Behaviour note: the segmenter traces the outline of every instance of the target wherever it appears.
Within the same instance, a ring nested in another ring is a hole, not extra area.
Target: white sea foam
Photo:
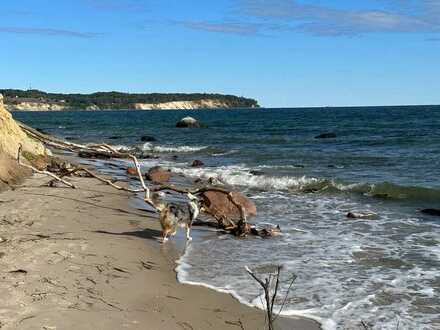
[[[176,152],[179,153],[188,153],[200,151],[205,149],[209,147],[205,146],[184,146],[162,145],[156,145],[152,143],[148,142],[142,146],[142,150],[147,151],[155,152],[168,153]]]
[[[226,152],[218,153],[212,153],[212,156],[216,157],[228,155],[234,154],[239,152],[239,150],[235,149],[227,151]]]
[[[176,167],[172,168],[172,171],[183,174],[190,177],[195,177],[205,179],[214,178],[226,184],[230,185],[243,186],[257,189],[278,190],[301,189],[312,184],[319,183],[320,179],[303,176],[299,177],[289,176],[284,176],[280,177],[261,175],[263,176],[257,176],[249,173],[250,169],[244,166],[239,166],[224,166],[212,168],[207,167],[203,168],[188,168]]]
[[[126,145],[109,145],[109,146],[118,151],[124,152],[129,151],[132,149],[132,148]],[[93,143],[87,143],[86,146],[94,146],[97,144]]]

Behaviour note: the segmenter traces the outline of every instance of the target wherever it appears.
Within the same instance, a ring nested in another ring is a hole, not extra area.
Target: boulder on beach
[[[201,128],[202,126],[199,121],[192,117],[188,117],[190,116],[182,118],[180,121],[177,122],[176,127],[181,128]]]
[[[204,163],[202,161],[198,160],[194,160],[191,165],[191,167],[200,167],[204,166]]]
[[[145,175],[146,179],[151,181],[154,183],[168,183],[171,177],[171,172],[159,166],[155,166],[157,167],[150,168],[150,169]]]
[[[315,136],[315,139],[324,139],[335,138],[337,137],[336,133],[330,132],[326,132],[328,133],[323,133],[317,136]]]
[[[230,219],[239,220],[240,218],[240,213],[237,207],[232,203],[227,194],[219,191],[209,190],[202,193],[201,195],[203,202],[207,209],[208,213],[212,214],[219,217],[225,216]],[[257,210],[255,204],[245,196],[238,192],[232,192],[233,198],[244,207],[247,217],[252,217],[257,215]]]
[[[152,136],[145,135],[141,137],[141,142],[156,142],[157,140],[156,138]]]

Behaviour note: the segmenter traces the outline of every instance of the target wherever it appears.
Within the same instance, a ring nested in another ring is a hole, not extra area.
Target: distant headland
[[[98,92],[90,94],[74,94],[48,93],[38,90],[0,89],[0,94],[3,94],[5,98],[5,106],[8,111],[62,111],[85,110],[95,111],[102,110],[168,110],[217,109],[254,108],[259,108],[258,100],[231,95],[198,93],[187,94],[181,93],[144,93],[140,94],[116,92]]]

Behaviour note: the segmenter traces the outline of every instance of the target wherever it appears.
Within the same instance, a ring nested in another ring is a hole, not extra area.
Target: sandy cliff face
[[[205,99],[207,100],[193,101],[181,101],[160,103],[156,104],[146,103],[138,103],[132,104],[132,109],[141,110],[176,110],[183,109],[181,110],[203,109],[229,108],[227,103],[212,99]],[[22,103],[6,104],[5,107],[8,111],[57,111],[76,110],[68,106],[57,103],[31,102],[20,102]],[[96,111],[101,109],[95,105],[91,105],[86,110]]]
[[[215,99],[202,99],[204,100],[190,101],[181,101],[158,103],[134,103],[129,106],[130,109],[141,110],[185,110],[204,109],[208,109],[231,108],[231,107],[228,103]],[[6,110],[11,111],[58,111],[79,110],[68,105],[64,105],[61,103],[39,102],[15,102],[13,103],[5,104]],[[104,110],[94,104],[87,107],[85,110],[95,111]]]
[[[134,105],[135,109],[140,110],[176,110],[183,109],[181,110],[204,109],[227,108],[230,106],[224,102],[218,100],[210,99],[195,101],[181,101],[161,103],[156,104],[138,103]]]
[[[0,154],[5,154],[13,158],[16,158],[19,144],[23,144],[23,150],[30,152],[37,155],[41,155],[45,154],[45,150],[44,146],[40,143],[36,141],[29,138],[21,129],[13,119],[11,115],[5,108],[3,104],[3,97],[0,93]]]
[[[5,106],[6,110],[11,111],[61,111],[70,110],[70,107],[63,105],[51,103],[35,102],[20,102],[22,103],[12,104],[6,104]]]
[[[3,97],[0,93],[0,191],[8,188],[11,184],[15,184],[22,180],[25,177],[31,174],[31,171],[23,167],[19,166],[16,160],[19,144],[22,144],[23,150],[31,153],[35,155],[45,155],[46,150],[42,144],[29,138],[21,129],[13,119],[10,113],[5,108],[3,104]]]

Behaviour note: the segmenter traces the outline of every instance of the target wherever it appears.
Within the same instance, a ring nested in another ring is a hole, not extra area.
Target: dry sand
[[[139,211],[129,206],[129,196],[88,178],[72,178],[78,189],[40,187],[49,179],[35,175],[16,190],[0,193],[0,329],[184,329],[218,329],[245,330],[264,329],[264,312],[241,304],[229,295],[220,293],[201,287],[183,285],[178,283],[174,272],[176,252],[174,243],[160,245],[156,238],[159,234],[159,227],[155,215]],[[282,329],[313,330],[320,328],[314,321],[299,319],[283,321]]]

